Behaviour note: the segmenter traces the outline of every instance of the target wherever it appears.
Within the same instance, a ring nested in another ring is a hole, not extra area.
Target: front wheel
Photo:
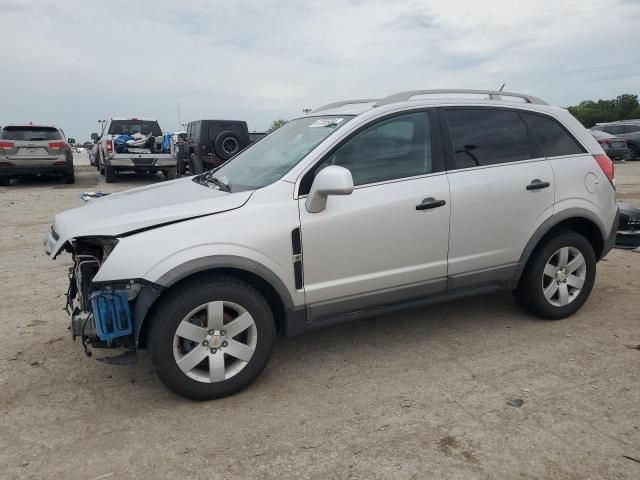
[[[640,159],[640,152],[638,148],[634,145],[628,145],[628,150],[627,159],[630,160],[635,160]]]
[[[543,318],[551,320],[561,319],[571,315],[581,308],[589,296],[595,280],[596,268],[596,259],[593,247],[581,234],[568,231],[561,231],[545,240],[532,254],[517,288],[514,293],[517,301],[527,311]]]
[[[202,159],[198,157],[194,154],[192,153],[189,157],[189,166],[191,175],[197,175],[203,173],[203,164]]]
[[[194,400],[209,400],[234,394],[249,385],[262,372],[271,354],[275,340],[275,329],[273,315],[268,304],[259,292],[250,285],[234,277],[220,275],[185,284],[170,292],[161,302],[151,318],[150,347],[153,363],[162,382],[175,393]]]

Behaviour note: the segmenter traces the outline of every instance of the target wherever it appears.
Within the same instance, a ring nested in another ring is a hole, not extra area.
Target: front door
[[[426,111],[420,111],[386,118],[362,129],[332,152],[316,167],[315,172],[328,165],[339,165],[351,170],[355,188],[350,196],[329,196],[324,212],[307,213],[304,197],[299,198],[303,251],[304,284],[309,320],[316,321],[338,315],[401,302],[443,292],[446,288],[450,201],[448,180],[443,170],[442,153],[433,139],[430,117]]]

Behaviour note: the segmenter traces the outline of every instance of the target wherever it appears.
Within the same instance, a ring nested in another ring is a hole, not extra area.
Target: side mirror
[[[75,138],[67,138],[67,142],[72,145],[76,143],[76,142]]]
[[[99,137],[98,133],[91,133],[91,139],[95,141],[96,141],[100,138]]]
[[[309,213],[317,213],[323,211],[326,207],[327,197],[330,195],[349,195],[353,192],[354,186],[353,179],[350,171],[343,167],[332,165],[325,168],[318,172],[314,180],[305,204],[306,208]]]

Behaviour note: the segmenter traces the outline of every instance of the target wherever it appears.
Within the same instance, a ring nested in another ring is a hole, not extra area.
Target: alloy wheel
[[[565,246],[556,251],[548,260],[543,271],[542,286],[544,295],[548,302],[557,307],[563,307],[574,301],[579,295],[585,282],[587,270],[587,264],[585,259],[581,252],[576,248],[571,246]]]
[[[199,306],[187,314],[180,323],[174,335],[173,352],[176,364],[185,375],[199,382],[210,383],[222,382],[238,374],[251,360],[257,345],[257,329],[254,318],[246,309],[235,303],[227,301],[213,301]]]

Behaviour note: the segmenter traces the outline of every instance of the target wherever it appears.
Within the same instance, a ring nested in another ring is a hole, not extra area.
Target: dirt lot
[[[546,322],[523,314],[507,293],[475,298],[343,325],[288,340],[280,339],[267,370],[251,388],[231,398],[199,404],[172,395],[156,378],[145,355],[136,366],[113,367],[85,357],[79,343],[73,343],[67,333],[67,316],[62,309],[69,258],[50,262],[43,254],[41,241],[56,211],[80,204],[79,192],[101,188],[110,192],[151,182],[150,178],[130,176],[115,185],[104,185],[96,170],[80,166],[75,186],[55,181],[29,181],[0,188],[0,281],[3,287],[0,313],[3,330],[0,352],[0,476],[4,479],[221,478],[512,479],[640,479],[640,464],[623,456],[640,458],[640,350],[628,347],[640,344],[640,254],[614,251],[599,265],[596,286],[588,303],[576,316],[559,322]],[[619,196],[640,202],[640,162],[617,165]],[[512,398],[525,400],[521,407],[506,405]]]

